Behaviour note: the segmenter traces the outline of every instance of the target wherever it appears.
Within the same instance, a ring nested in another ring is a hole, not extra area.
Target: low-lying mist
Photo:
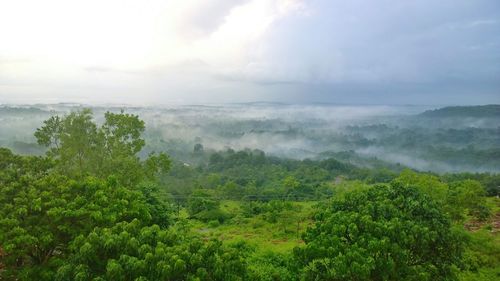
[[[166,151],[179,160],[189,162],[195,145],[200,143],[206,151],[256,149],[275,156],[298,159],[319,159],[331,154],[346,151],[357,156],[356,164],[360,164],[359,158],[374,158],[393,164],[399,164],[420,170],[439,172],[469,171],[474,172],[500,172],[500,136],[500,115],[479,116],[467,114],[467,109],[460,115],[441,115],[425,111],[433,108],[421,106],[357,106],[319,105],[294,105],[255,103],[205,106],[196,105],[163,107],[93,107],[95,118],[100,121],[104,112],[124,110],[129,113],[137,114],[147,123],[145,136],[147,145],[144,153],[151,151]],[[0,145],[9,147],[20,153],[44,153],[36,144],[33,135],[34,130],[41,125],[43,120],[54,114],[62,114],[85,107],[80,105],[56,104],[58,105],[8,106],[0,107]]]

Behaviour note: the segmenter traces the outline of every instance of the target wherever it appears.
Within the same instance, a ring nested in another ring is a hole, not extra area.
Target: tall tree
[[[39,144],[49,148],[47,155],[57,161],[59,171],[68,176],[80,179],[88,175],[103,178],[113,175],[123,184],[133,185],[145,179],[153,179],[158,172],[168,170],[171,165],[167,155],[162,153],[157,155],[152,154],[144,162],[137,156],[145,144],[142,134],[145,129],[145,123],[137,115],[127,114],[123,112],[117,113],[106,112],[104,116],[104,123],[100,127],[94,122],[91,110],[85,109],[80,111],[73,112],[63,117],[54,116],[45,121],[43,126],[35,131],[35,136]]]

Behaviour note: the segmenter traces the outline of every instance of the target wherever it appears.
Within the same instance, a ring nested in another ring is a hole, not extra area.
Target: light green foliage
[[[477,281],[496,280],[500,275],[500,237],[496,231],[492,229],[493,225],[499,221],[494,219],[483,225],[480,229],[470,232],[464,232],[466,235],[466,241],[467,247],[463,259],[463,268],[460,274],[460,280],[469,281]],[[500,199],[496,198],[488,198],[487,203],[492,212],[498,214],[500,211]]]
[[[62,119],[58,116],[53,116],[43,122],[44,126],[36,130],[34,134],[37,139],[38,144],[43,145],[50,148],[52,153],[57,153],[60,147],[60,143],[62,135],[62,127],[63,129]]]
[[[490,279],[485,278],[488,276],[494,276],[500,274],[500,270],[498,266],[500,263],[500,238],[495,234],[490,233],[486,228],[473,233],[467,233],[467,239],[466,241],[468,246],[465,252],[463,265],[465,270],[461,274],[462,280],[493,280],[496,278]]]
[[[23,276],[28,279],[36,279],[47,275],[58,264],[62,262],[67,254],[67,245],[77,236],[91,231],[95,226],[111,226],[118,222],[138,219],[146,224],[162,219],[166,219],[165,214],[159,214],[158,209],[161,205],[151,205],[147,203],[148,196],[139,191],[134,191],[118,185],[115,179],[111,178],[107,181],[89,178],[78,182],[59,175],[50,175],[19,185],[15,184],[3,186],[0,201],[0,244],[7,255],[3,261],[8,267],[8,274]],[[164,223],[169,224],[167,219]]]
[[[52,156],[62,163],[59,166],[64,173],[68,175],[82,177],[91,171],[95,173],[99,168],[96,164],[96,160],[100,153],[100,144],[96,125],[92,120],[92,114],[90,110],[86,109],[78,112],[73,112],[62,118],[58,116],[54,116],[43,122],[44,126],[40,128],[35,132],[35,136],[39,144],[44,145],[50,148],[48,155]]]
[[[15,155],[5,149],[0,149],[0,250],[3,255],[0,266],[6,268],[0,272],[2,278],[28,280],[53,280],[55,270],[73,254],[68,250],[68,246],[77,236],[86,235],[96,227],[112,227],[119,222],[129,222],[135,219],[145,226],[155,224],[166,227],[170,224],[170,206],[159,199],[157,185],[153,182],[159,172],[165,172],[170,167],[170,159],[164,154],[152,155],[142,162],[137,155],[144,145],[144,141],[140,137],[144,129],[144,123],[137,116],[121,113],[105,113],[105,123],[100,127],[95,124],[90,110],[83,110],[60,117],[54,116],[44,122],[44,126],[36,131],[35,135],[39,143],[50,148],[46,157],[24,157]],[[81,271],[74,278],[78,280],[87,280],[89,272]],[[88,245],[83,245],[82,251],[88,250]],[[119,269],[111,264],[112,272]]]
[[[226,183],[217,187],[217,190],[221,197],[223,197],[231,199],[241,199],[244,194],[245,190],[245,189],[240,186],[233,181],[227,181]],[[213,175],[211,178],[212,178],[213,181]]]
[[[220,241],[214,241],[204,242],[195,236],[180,232],[173,228],[164,230],[156,225],[143,227],[139,220],[134,220],[128,223],[122,222],[108,228],[97,228],[87,235],[78,237],[71,243],[70,248],[72,255],[68,263],[58,269],[56,280],[77,280],[81,276],[85,276],[85,280],[198,280],[243,280],[246,275],[246,266],[244,258],[246,251],[243,245],[224,246]]]
[[[145,145],[145,141],[140,137],[145,129],[144,121],[140,120],[138,116],[124,113],[116,113],[106,112],[104,116],[105,121],[99,128],[94,121],[92,113],[88,108],[80,111],[74,112],[62,117],[54,116],[45,121],[43,126],[34,133],[38,143],[49,148],[48,155],[58,161],[58,170],[69,177],[82,178],[89,175],[104,178],[113,175],[123,184],[130,185],[136,184],[145,179],[153,179],[159,172],[168,170],[171,162],[166,155],[162,153],[158,155],[151,154],[149,158],[142,163],[137,155]]]
[[[299,263],[303,265],[302,276],[305,280],[449,280],[453,278],[453,268],[459,261],[462,249],[460,237],[452,231],[450,223],[437,204],[414,188],[396,184],[388,186],[375,186],[367,190],[348,193],[344,198],[333,200],[326,209],[316,215],[316,224],[303,235],[307,246],[295,249],[295,255]]]
[[[300,182],[292,176],[287,176],[283,181],[283,185],[286,189],[290,189],[293,190],[299,187],[300,186]]]
[[[249,272],[249,280],[272,281],[286,281],[297,280],[297,276],[289,269],[292,265],[291,259],[290,255],[271,252],[269,251],[264,251],[263,253],[259,253],[251,257],[250,261]]]
[[[462,181],[454,182],[450,184],[449,192],[447,200],[447,206],[452,217],[457,220],[463,219],[465,216],[470,215],[482,220],[484,220],[488,218],[490,214],[488,209],[485,205],[485,199],[486,191],[478,181],[472,180],[464,180]]]
[[[316,204],[315,202],[283,202],[287,205],[291,206],[290,209],[285,208],[283,213],[279,214],[275,218],[275,222],[269,222],[268,212],[253,215],[249,214],[245,215],[245,206],[251,204],[251,202],[232,201],[221,201],[220,209],[234,216],[218,226],[212,226],[210,222],[206,223],[198,220],[189,220],[191,228],[202,233],[205,239],[215,238],[233,242],[243,240],[256,249],[256,254],[265,251],[270,251],[282,254],[290,254],[292,250],[295,246],[303,244],[301,238],[301,234],[312,222],[312,218]],[[261,206],[267,203],[258,202],[254,202]],[[285,219],[281,214],[288,216]],[[284,223],[279,219],[284,218]]]
[[[436,176],[427,174],[417,173],[409,170],[405,170],[393,182],[408,186],[414,186],[432,198],[441,205],[454,221],[462,221],[468,214],[482,220],[486,219],[489,215],[489,211],[485,204],[485,200],[486,192],[480,182],[474,180],[466,179],[452,182],[448,184]]]
[[[418,173],[408,169],[405,169],[393,182],[399,183],[403,185],[417,187],[421,191],[431,197],[432,199],[441,204],[445,202],[448,194],[448,188],[447,184],[443,182],[436,176],[428,174]]]
[[[341,198],[353,191],[362,191],[367,189],[371,186],[359,180],[354,180],[356,181],[344,181],[334,185],[332,189],[333,189],[333,193],[336,198]]]

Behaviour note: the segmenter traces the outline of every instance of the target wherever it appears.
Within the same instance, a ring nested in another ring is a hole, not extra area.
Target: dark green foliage
[[[219,209],[220,205],[220,201],[215,197],[208,191],[200,189],[194,191],[188,199],[188,203],[187,207],[188,213],[192,216],[197,214],[203,211],[208,211],[215,210]]]
[[[216,221],[220,223],[224,223],[224,222],[232,217],[231,215],[224,211],[218,208],[214,209],[208,210],[204,210],[192,216],[195,218],[204,222],[211,222]]]
[[[226,199],[241,200],[255,200],[266,201],[279,199],[296,200],[304,200],[331,197],[332,191],[327,182],[334,182],[338,176],[344,179],[355,178],[365,178],[371,175],[356,167],[333,159],[327,159],[319,161],[305,160],[301,161],[267,156],[261,151],[252,151],[248,150],[236,152],[230,149],[224,152],[212,153],[206,166],[202,165],[195,167],[186,165],[182,163],[174,163],[171,173],[162,177],[162,181],[172,194],[186,196],[186,190],[191,190],[195,187],[202,187],[206,189],[216,189],[218,197]]]
[[[187,209],[190,216],[205,222],[216,221],[222,223],[231,217],[231,215],[220,209],[220,200],[213,196],[210,191],[201,189],[196,189],[191,195],[188,199],[187,204]]]
[[[453,280],[453,269],[460,259],[462,250],[461,238],[451,228],[451,224],[436,203],[415,188],[395,184],[387,186],[375,186],[364,191],[356,191],[346,194],[344,198],[333,200],[327,209],[316,215],[316,224],[304,234],[305,247],[295,249],[295,255],[299,263],[303,265],[302,277],[306,280]]]
[[[425,111],[425,112],[419,115],[429,117],[475,117],[481,118],[490,117],[500,117],[500,105],[491,105],[473,106],[453,106],[441,108],[434,110]]]
[[[258,215],[262,215],[262,218],[267,221],[275,224],[278,220],[283,219],[287,216],[287,212],[293,211],[297,211],[297,207],[293,205],[290,201],[285,201],[273,200],[268,202],[250,201],[242,203],[242,214],[247,217],[250,217]]]
[[[195,153],[199,153],[203,152],[204,148],[202,144],[198,143],[194,145],[194,147],[193,152]]]

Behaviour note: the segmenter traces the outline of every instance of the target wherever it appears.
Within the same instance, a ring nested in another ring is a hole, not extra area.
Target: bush
[[[217,221],[222,224],[223,223],[227,220],[231,218],[231,215],[228,213],[219,209],[211,209],[213,210],[208,210],[202,211],[197,214],[193,217],[204,222]]]
[[[219,220],[213,220],[208,222],[208,226],[214,228],[220,226],[220,224]]]
[[[208,211],[212,210],[219,209],[220,205],[220,201],[213,197],[212,194],[205,190],[199,189],[194,191],[188,199],[187,209],[189,214],[192,216],[194,216],[199,213],[204,211]]]

